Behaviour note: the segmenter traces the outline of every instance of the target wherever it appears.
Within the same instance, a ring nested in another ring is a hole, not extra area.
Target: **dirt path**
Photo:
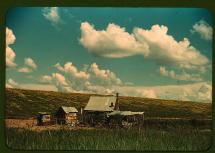
[[[41,132],[39,131],[50,130],[58,130],[63,129],[76,130],[81,129],[90,130],[95,128],[87,127],[77,127],[79,126],[74,127],[67,125],[51,125],[41,126],[37,126],[37,121],[34,119],[5,119],[5,126],[11,128],[22,128],[34,131]]]

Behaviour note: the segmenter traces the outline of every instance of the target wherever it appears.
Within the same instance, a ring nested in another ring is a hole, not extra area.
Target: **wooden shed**
[[[37,125],[47,125],[51,124],[51,113],[49,112],[38,112],[37,121]]]
[[[77,123],[77,114],[78,112],[76,108],[75,107],[71,107],[61,106],[56,112],[55,114],[56,120],[58,124],[67,124],[76,125]]]
[[[85,108],[84,109],[84,121],[89,124],[93,126],[96,125],[101,124],[105,124],[107,120],[107,114],[114,111],[115,110],[119,110],[118,94],[115,96],[91,96]]]
[[[124,111],[115,111],[108,114],[108,125],[111,127],[131,127],[136,126],[141,127],[143,125],[144,121],[144,112],[140,112]]]

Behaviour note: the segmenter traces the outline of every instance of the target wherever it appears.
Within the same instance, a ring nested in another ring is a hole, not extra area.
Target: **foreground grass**
[[[66,129],[58,130],[37,132],[24,129],[12,128],[6,128],[6,139],[8,147],[13,149],[36,150],[101,150],[165,150],[196,151],[205,150],[210,147],[211,139],[211,131],[200,131],[199,129],[187,128],[182,128],[175,128],[162,130],[160,129],[140,129],[142,130],[134,129],[105,129],[83,130],[64,130]]]

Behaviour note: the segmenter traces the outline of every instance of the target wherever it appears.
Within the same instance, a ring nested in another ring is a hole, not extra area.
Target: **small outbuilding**
[[[108,114],[108,125],[111,127],[115,127],[117,126],[122,127],[126,127],[139,126],[139,127],[143,125],[144,121],[144,112],[140,112],[124,111],[115,111]]]
[[[76,125],[78,120],[77,119],[77,115],[78,111],[77,110],[75,107],[71,107],[61,106],[56,112],[55,114],[56,120],[58,124],[67,124]]]
[[[37,121],[37,125],[47,125],[51,124],[51,113],[49,112],[38,112]]]

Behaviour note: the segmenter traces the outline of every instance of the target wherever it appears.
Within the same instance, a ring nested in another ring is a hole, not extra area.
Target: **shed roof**
[[[74,107],[71,107],[61,106],[61,107],[64,111],[66,113],[71,113],[74,112],[72,113],[77,112],[79,111]]]
[[[52,113],[48,112],[38,112],[38,114],[43,115],[50,115]]]
[[[113,111],[116,103],[116,97],[114,96],[91,96],[85,108],[84,109],[84,110],[91,111]],[[112,106],[111,104],[112,102]]]
[[[140,115],[145,113],[143,112],[139,112],[125,111],[115,111],[108,114],[108,116],[120,115],[123,116],[136,115]]]

